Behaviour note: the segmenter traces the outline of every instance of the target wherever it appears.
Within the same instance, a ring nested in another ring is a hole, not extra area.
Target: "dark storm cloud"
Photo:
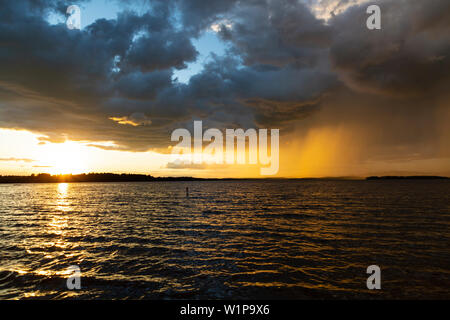
[[[334,66],[348,85],[357,90],[402,96],[414,96],[432,93],[436,94],[435,90],[441,90],[448,87],[450,78],[450,1],[434,0],[427,1],[415,0],[409,1],[378,1],[383,13],[382,18],[382,29],[376,32],[361,27],[367,18],[366,9],[364,5],[352,7],[342,14],[335,17],[331,23],[334,33],[331,49],[331,59]]]
[[[112,121],[109,117],[129,117],[137,113],[145,114],[155,108],[150,100],[156,96],[159,90],[171,85],[172,67],[179,68],[186,62],[194,60],[196,53],[188,37],[176,30],[165,13],[160,11],[139,16],[125,11],[115,20],[100,19],[82,31],[67,29],[65,25],[49,25],[40,13],[43,9],[41,4],[27,6],[27,10],[13,2],[7,2],[0,9],[0,79],[3,95],[0,119],[3,128],[23,128],[48,135],[51,142],[61,142],[67,137],[79,140],[114,141],[134,150],[146,150],[154,144],[167,144],[167,132],[163,141],[158,129],[160,122],[171,123],[176,117],[177,112],[165,115],[165,119],[154,119],[155,126],[150,128],[125,128]],[[108,103],[113,100],[123,100],[121,107],[108,109]],[[144,52],[154,45],[151,55],[145,56]],[[133,43],[134,37],[140,33],[145,34]],[[156,109],[156,114],[165,112]]]
[[[205,66],[205,72],[192,78],[189,87],[190,96],[198,100],[200,97],[209,101],[213,104],[234,112],[242,112],[243,109],[250,108],[257,126],[282,126],[285,122],[301,118],[312,111],[326,91],[336,85],[336,79],[333,74],[314,68],[300,68],[255,65],[255,66],[239,67],[236,61],[232,59],[216,59]]]
[[[326,48],[330,40],[330,29],[320,20],[316,19],[307,7],[299,1],[250,1],[245,2],[230,13],[229,18],[233,23],[232,28],[228,28],[223,24],[220,33],[223,38],[232,42],[235,46],[236,51],[242,56],[246,65],[259,64],[266,64],[278,66],[283,66],[289,64],[297,67],[317,65],[327,52]]]
[[[187,67],[186,63],[195,61],[197,54],[198,54],[191,42],[189,37],[180,32],[176,33],[171,30],[165,32],[151,33],[138,39],[133,45],[127,54],[126,61],[131,67],[137,68],[145,72],[148,72],[154,70],[163,70],[173,67],[177,69],[182,69]]]
[[[153,148],[163,148],[170,144],[170,134],[174,128],[192,125],[192,119],[204,119],[204,127],[261,127],[282,128],[284,133],[305,124],[311,116],[322,110],[345,110],[344,114],[326,120],[350,118],[359,111],[364,114],[364,98],[374,100],[373,95],[381,97],[380,118],[384,118],[397,104],[412,105],[408,114],[412,123],[420,123],[424,108],[434,110],[449,82],[450,24],[450,3],[444,0],[418,1],[379,1],[382,11],[382,30],[371,31],[366,28],[366,5],[353,5],[327,22],[316,17],[304,2],[291,0],[207,1],[199,0],[145,1],[149,6],[149,11],[141,15],[125,10],[114,20],[101,19],[81,30],[68,30],[64,24],[50,25],[44,18],[51,12],[64,13],[67,5],[63,1],[3,1],[0,6],[0,127],[26,129],[48,136],[40,140],[59,142],[69,139],[90,142],[94,146],[105,149],[143,151]],[[220,29],[218,34],[229,48],[223,57],[213,56],[200,73],[193,76],[187,85],[173,80],[173,72],[200,58],[192,41],[213,24]],[[350,107],[356,102],[349,98],[341,99],[342,93],[358,96],[359,109]],[[355,2],[331,1],[327,4],[337,9]],[[392,144],[413,144],[414,135],[410,134],[403,139]],[[386,135],[398,136],[394,128],[388,127]],[[114,146],[99,144],[100,141],[114,142]],[[432,138],[424,134],[424,141]]]
[[[225,1],[221,0],[209,0],[206,4],[204,0],[178,0],[174,2],[178,3],[179,9],[182,13],[182,21],[185,29],[194,32],[198,32],[202,29],[207,27],[221,17],[238,3],[238,0],[229,0]]]
[[[144,73],[139,71],[126,74],[118,79],[114,84],[114,86],[120,96],[131,99],[135,99],[146,100],[155,98],[158,93],[165,88],[170,87],[172,83],[171,77],[173,72],[166,70]]]

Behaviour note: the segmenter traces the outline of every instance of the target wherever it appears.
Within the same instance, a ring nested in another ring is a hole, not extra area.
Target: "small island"
[[[440,176],[371,176],[366,178],[366,180],[442,180],[449,179],[448,177]]]

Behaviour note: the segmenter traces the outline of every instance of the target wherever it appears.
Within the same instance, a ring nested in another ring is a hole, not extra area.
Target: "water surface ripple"
[[[100,299],[227,299],[382,298],[450,298],[450,183],[446,181],[320,181],[271,180],[267,181],[215,181],[126,183],[23,184],[0,185],[0,299],[31,298],[59,299],[63,298]],[[366,268],[374,263],[382,269],[382,290],[370,292],[366,287]],[[77,264],[82,270],[81,290],[66,289],[67,267]],[[186,198],[185,187],[190,188],[190,197]]]

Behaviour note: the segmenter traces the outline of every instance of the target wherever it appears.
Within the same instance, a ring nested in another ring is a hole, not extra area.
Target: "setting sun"
[[[43,164],[42,169],[51,174],[77,174],[89,171],[87,164],[88,156],[88,152],[87,147],[75,142],[67,141],[60,144],[49,144],[42,146],[42,152],[38,160]]]

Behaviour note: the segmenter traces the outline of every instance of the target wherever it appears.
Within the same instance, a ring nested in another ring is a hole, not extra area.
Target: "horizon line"
[[[44,173],[25,175],[4,175],[0,174],[0,183],[48,183],[93,182],[149,182],[157,180],[163,181],[174,180],[196,181],[219,180],[308,180],[395,180],[404,179],[417,180],[446,179],[450,179],[448,176],[430,175],[390,175],[350,176],[333,176],[311,177],[221,177],[205,177],[179,176],[154,176],[150,174],[132,173],[91,172],[75,174],[54,174]]]

